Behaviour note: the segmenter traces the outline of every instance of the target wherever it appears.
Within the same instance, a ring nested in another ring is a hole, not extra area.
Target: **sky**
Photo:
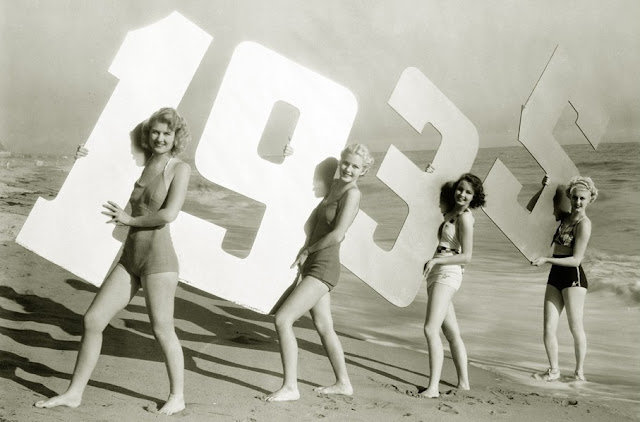
[[[598,99],[611,118],[602,142],[640,142],[640,28],[636,23],[640,8],[638,0],[539,0],[535,1],[491,0],[368,0],[194,0],[168,1],[0,0],[0,142],[11,152],[73,154],[75,145],[86,141],[119,80],[107,72],[128,31],[148,26],[176,11],[215,37],[178,108],[188,120],[194,141],[187,153],[194,152],[235,46],[244,41],[255,41],[351,90],[358,102],[358,113],[348,142],[366,142],[373,150],[384,151],[391,143],[404,150],[436,148],[441,138],[432,127],[418,135],[386,102],[405,67],[418,67],[478,128],[481,147],[516,146],[520,112],[557,44],[566,52],[575,70],[592,82]],[[568,106],[556,130],[562,143],[586,142],[573,125],[575,115]]]

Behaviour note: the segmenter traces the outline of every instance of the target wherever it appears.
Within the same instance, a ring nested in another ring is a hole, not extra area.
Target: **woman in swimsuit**
[[[419,395],[429,398],[439,397],[439,385],[444,358],[444,353],[440,333],[441,328],[450,345],[452,355],[458,376],[457,389],[469,390],[466,349],[462,340],[452,301],[454,295],[461,285],[464,265],[470,262],[472,255],[474,218],[470,210],[485,205],[485,197],[481,180],[473,174],[465,173],[455,182],[445,184],[441,190],[440,205],[444,220],[438,232],[439,242],[434,256],[424,266],[424,275],[427,282],[428,300],[424,330],[428,345],[430,373],[429,386]]]
[[[142,146],[151,154],[139,179],[135,184],[130,200],[131,210],[130,214],[111,201],[104,205],[105,209],[102,213],[110,217],[109,223],[130,227],[120,260],[106,278],[84,317],[84,330],[74,372],[69,386],[64,394],[36,403],[36,407],[47,408],[61,406],[76,407],[81,404],[82,396],[100,354],[104,330],[112,318],[126,306],[139,289],[143,288],[153,333],[160,344],[166,361],[170,384],[170,395],[159,413],[170,415],[185,409],[185,403],[183,394],[184,362],[182,349],[175,332],[173,318],[175,292],[178,282],[178,263],[169,232],[169,224],[176,219],[185,199],[191,170],[188,164],[175,157],[184,150],[190,138],[186,122],[173,108],[163,108],[156,112],[144,123],[142,131]],[[80,145],[76,158],[86,155],[87,150]]]
[[[532,265],[540,266],[546,263],[552,264],[545,293],[544,306],[544,343],[550,366],[546,372],[535,375],[538,379],[553,381],[561,378],[558,363],[558,345],[556,333],[560,315],[566,306],[569,327],[574,339],[576,362],[574,376],[576,380],[585,381],[584,366],[587,344],[583,323],[583,309],[588,286],[587,280],[581,265],[591,233],[591,221],[586,215],[587,206],[596,199],[598,192],[592,180],[588,177],[577,176],[570,181],[566,193],[571,203],[571,213],[557,214],[561,222],[553,238],[553,257],[539,257],[532,261]]]
[[[264,397],[268,401],[286,401],[297,400],[300,396],[297,384],[297,364],[298,350],[293,325],[305,312],[310,311],[314,324],[324,346],[336,377],[336,383],[330,386],[317,388],[316,393],[351,395],[353,391],[347,372],[343,349],[338,337],[334,330],[330,307],[330,292],[337,284],[340,273],[339,249],[346,232],[354,220],[358,211],[361,194],[356,184],[359,178],[366,174],[374,161],[367,148],[360,144],[352,144],[343,150],[339,164],[339,178],[333,180],[328,193],[312,213],[307,223],[307,239],[291,268],[298,266],[300,270],[300,281],[275,314],[275,325],[279,340],[284,373],[282,388]]]

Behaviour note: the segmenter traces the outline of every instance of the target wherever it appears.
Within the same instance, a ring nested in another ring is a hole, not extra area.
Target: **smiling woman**
[[[158,412],[170,415],[186,408],[183,394],[184,374],[184,362],[183,353],[174,329],[173,314],[175,293],[178,282],[178,262],[169,231],[169,224],[176,219],[185,199],[191,170],[188,164],[175,157],[179,152],[183,151],[190,137],[184,120],[173,108],[163,108],[153,114],[143,126],[142,135],[142,144],[151,154],[139,179],[135,184],[129,202],[131,209],[130,214],[114,202],[108,201],[102,214],[110,217],[109,223],[130,227],[120,260],[107,277],[84,317],[84,330],[80,348],[71,382],[65,393],[36,403],[36,407],[47,408],[61,406],[76,407],[80,405],[83,393],[100,355],[104,330],[114,316],[125,307],[142,286],[154,335],[160,344],[166,360],[170,383],[170,392],[168,400]],[[87,149],[80,148],[76,158],[86,155]]]
[[[310,311],[315,326],[325,348],[337,381],[331,386],[317,388],[315,391],[324,394],[352,395],[353,389],[347,371],[342,345],[333,327],[330,302],[330,291],[337,286],[340,275],[340,246],[359,209],[361,194],[357,186],[358,179],[367,173],[374,161],[366,146],[359,144],[348,145],[342,152],[339,164],[339,177],[333,181],[327,194],[310,216],[305,227],[307,238],[292,266],[299,268],[299,282],[275,313],[275,325],[279,341],[284,373],[284,379],[281,388],[265,397],[265,401],[292,401],[300,398],[297,382],[297,368],[298,350],[293,325],[305,312]],[[292,153],[291,149],[285,148],[285,155]]]
[[[552,241],[553,249],[553,256],[534,259],[531,264],[538,266],[547,263],[552,265],[548,278],[544,301],[544,343],[550,366],[545,372],[533,376],[544,381],[555,381],[560,379],[558,356],[558,342],[556,334],[559,318],[566,306],[570,330],[574,340],[576,362],[574,377],[576,381],[586,381],[584,374],[584,363],[586,355],[587,341],[583,323],[584,306],[588,285],[587,279],[581,264],[591,235],[592,225],[586,214],[587,206],[596,199],[598,192],[592,179],[588,177],[576,176],[570,181],[566,191],[571,203],[571,211],[567,213],[555,213],[561,222],[557,229]]]
[[[424,332],[428,343],[430,375],[429,385],[420,395],[427,398],[439,398],[439,386],[444,358],[443,346],[440,337],[441,328],[450,344],[452,356],[458,375],[457,389],[470,390],[466,349],[461,337],[452,299],[461,286],[465,265],[471,261],[473,246],[474,219],[471,210],[485,205],[485,196],[481,180],[473,174],[465,173],[457,181],[447,183],[442,187],[440,197],[440,206],[444,219],[438,231],[438,244],[434,256],[424,264],[424,274],[427,284],[428,298]]]

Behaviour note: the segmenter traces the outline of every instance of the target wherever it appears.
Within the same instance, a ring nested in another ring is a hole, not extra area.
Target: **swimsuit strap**
[[[460,216],[464,213],[469,211],[467,207],[463,212],[457,213],[450,219],[449,218],[448,222],[454,224]],[[446,220],[445,222],[447,222]]]
[[[174,158],[172,155],[172,158],[171,156],[165,165],[163,169],[163,173],[165,172],[169,164],[172,160]]]
[[[346,195],[349,190],[353,189],[358,187],[354,186],[344,191],[342,195],[337,199],[335,201],[329,202],[327,200],[328,195],[321,201],[320,206],[320,207],[325,209],[326,211],[326,207],[330,204],[336,203],[336,209],[334,217],[331,222],[327,221],[327,224],[333,224],[333,222],[335,222],[337,216],[340,211],[341,207],[341,203],[343,199]]]

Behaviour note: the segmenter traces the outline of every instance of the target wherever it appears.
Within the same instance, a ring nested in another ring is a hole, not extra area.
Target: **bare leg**
[[[544,303],[544,343],[550,366],[551,372],[555,373],[559,370],[558,361],[558,345],[556,333],[559,319],[564,307],[564,301],[561,293],[555,286],[547,285],[546,288]]]
[[[104,330],[112,318],[127,305],[140,287],[139,280],[131,275],[121,266],[117,265],[107,277],[86,313],[84,317],[84,327],[82,339],[70,385],[63,394],[36,403],[35,407],[46,408],[60,406],[77,407],[81,402],[83,393],[98,360],[101,350]]]
[[[281,388],[265,397],[265,401],[287,401],[296,400],[300,397],[297,385],[297,365],[298,351],[297,342],[293,329],[293,323],[314,306],[322,297],[328,293],[328,287],[323,283],[312,277],[305,277],[295,288],[276,313],[275,318],[275,324],[279,342],[284,374],[283,384]]]
[[[320,336],[323,345],[326,351],[336,377],[336,383],[330,386],[316,388],[314,391],[324,394],[330,394],[353,395],[353,389],[348,376],[343,349],[340,341],[334,329],[330,305],[330,295],[326,293],[311,310],[311,314],[315,326]]]
[[[184,360],[182,348],[175,332],[174,323],[174,309],[175,295],[178,279],[178,273],[161,273],[152,274],[142,278],[142,285],[144,290],[146,302],[154,335],[159,342],[164,355],[170,382],[170,394],[167,401],[158,413],[170,415],[182,411],[185,407],[183,391],[184,387]]]
[[[450,345],[453,361],[457,371],[458,379],[457,388],[461,390],[469,390],[470,388],[468,373],[468,360],[465,346],[462,340],[455,312],[453,303],[450,303],[448,310],[443,323],[443,331]]]
[[[583,314],[585,298],[587,289],[580,287],[571,287],[563,290],[562,294],[566,308],[569,327],[574,339],[574,344],[576,360],[576,367],[575,371],[576,377],[580,376],[584,380],[584,364],[587,348],[587,341],[583,323]]]
[[[428,296],[427,311],[424,329],[427,340],[429,355],[430,377],[428,388],[420,394],[421,396],[429,398],[435,398],[439,396],[439,386],[444,358],[444,354],[440,331],[449,307],[450,303],[455,291],[452,287],[436,282],[430,287]]]

